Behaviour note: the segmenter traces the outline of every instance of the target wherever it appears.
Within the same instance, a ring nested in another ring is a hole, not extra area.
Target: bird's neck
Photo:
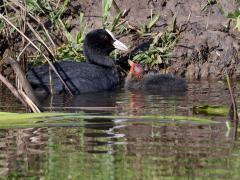
[[[115,66],[115,63],[113,59],[106,53],[101,52],[101,53],[97,50],[89,49],[91,50],[85,50],[84,53],[86,58],[89,63],[92,63],[97,65],[111,68]]]

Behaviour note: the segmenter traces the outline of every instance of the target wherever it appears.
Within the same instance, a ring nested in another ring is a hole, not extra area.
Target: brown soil
[[[148,21],[151,11],[156,12],[161,14],[161,18],[157,25],[157,31],[163,31],[167,26],[172,24],[173,16],[177,15],[177,25],[184,30],[180,35],[179,41],[173,51],[171,58],[171,64],[168,69],[169,71],[190,79],[224,79],[226,71],[231,77],[240,78],[239,43],[239,33],[234,28],[235,24],[226,18],[226,14],[235,10],[239,7],[240,3],[235,0],[220,0],[210,5],[207,5],[207,0],[153,0],[116,0],[117,5],[118,4],[120,9],[131,9],[127,17],[126,17],[132,25],[140,26],[141,25]],[[91,28],[96,28],[101,27],[102,20],[101,17],[101,1],[97,0],[84,0],[80,1],[74,0],[71,3],[73,8],[80,10],[80,9],[85,13],[88,26]],[[127,37],[122,39],[130,46],[134,43],[131,38]],[[76,30],[78,27],[78,18],[72,20]],[[115,14],[114,9],[112,14]]]

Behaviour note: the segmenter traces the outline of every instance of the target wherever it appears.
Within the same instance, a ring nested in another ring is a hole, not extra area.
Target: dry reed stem
[[[26,107],[28,106],[26,105],[28,105],[22,97],[14,86],[0,73],[0,81],[2,81],[5,85],[12,93],[17,99],[19,99],[22,104]]]
[[[37,30],[36,32],[32,26],[30,26],[32,25],[27,22],[27,24],[30,29],[38,40],[38,42],[39,40],[42,44],[48,51],[51,55],[53,58],[54,56],[54,54],[48,46],[40,36],[37,32]]]
[[[56,54],[56,45],[50,35],[48,31],[44,25],[39,18],[34,16],[34,15],[29,12],[28,13],[26,8],[21,5],[23,4],[18,3],[14,0],[15,1],[10,1],[13,3],[17,6],[23,11],[25,11],[27,15],[38,23],[43,29],[49,40],[53,46],[54,54]],[[16,9],[15,11],[17,11]]]
[[[38,52],[42,54],[42,56],[46,59],[50,66],[59,78],[60,80],[66,88],[71,95],[73,95],[73,94],[68,86],[62,78],[60,74],[59,74],[57,70],[48,57],[44,54],[42,52],[27,36],[20,30],[10,21],[4,16],[1,14],[0,13],[0,18],[1,18],[5,21],[11,26],[19,32],[27,41],[31,43],[31,44]]]

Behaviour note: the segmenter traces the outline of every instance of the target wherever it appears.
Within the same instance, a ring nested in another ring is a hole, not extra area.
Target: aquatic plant
[[[216,116],[227,116],[229,112],[229,107],[220,105],[204,105],[202,106],[194,106],[193,108],[193,112],[196,114],[213,115]]]
[[[191,122],[189,121],[205,124],[215,123],[215,122],[205,118],[196,117],[184,116],[169,116],[155,115],[133,116],[124,116],[114,115],[110,116],[106,115],[87,115],[81,112],[77,113],[62,113],[56,112],[34,113],[16,113],[4,112],[0,112],[0,129],[2,128],[25,127],[36,127],[36,126],[40,127],[42,126],[57,125],[61,124],[62,125],[83,125],[83,119],[92,119],[96,118],[113,119],[138,119],[151,120],[156,122],[157,123],[161,121],[186,121]]]

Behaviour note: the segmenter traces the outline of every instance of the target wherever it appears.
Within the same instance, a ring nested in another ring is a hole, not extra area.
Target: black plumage
[[[87,62],[65,61],[59,62],[55,62],[54,65],[73,93],[76,94],[91,92],[97,92],[107,90],[112,90],[119,84],[120,80],[119,74],[114,61],[108,54],[116,48],[123,50],[127,50],[127,47],[119,41],[115,39],[113,35],[108,31],[102,29],[98,29],[90,32],[86,35],[84,43],[84,54]],[[54,72],[51,73],[52,77],[49,77],[49,65],[45,64],[32,68],[27,74],[27,78],[32,85],[35,90],[40,92],[44,92],[51,93],[50,84],[52,84],[52,93],[57,94],[67,92],[64,86],[60,80]]]
[[[150,73],[144,75],[142,67],[138,64],[134,63],[131,61],[129,61],[131,68],[129,73],[125,80],[125,88],[129,90],[151,90],[155,92],[167,92],[165,93],[172,92],[183,92],[187,91],[187,84],[185,80],[179,77],[177,77],[171,74]]]

